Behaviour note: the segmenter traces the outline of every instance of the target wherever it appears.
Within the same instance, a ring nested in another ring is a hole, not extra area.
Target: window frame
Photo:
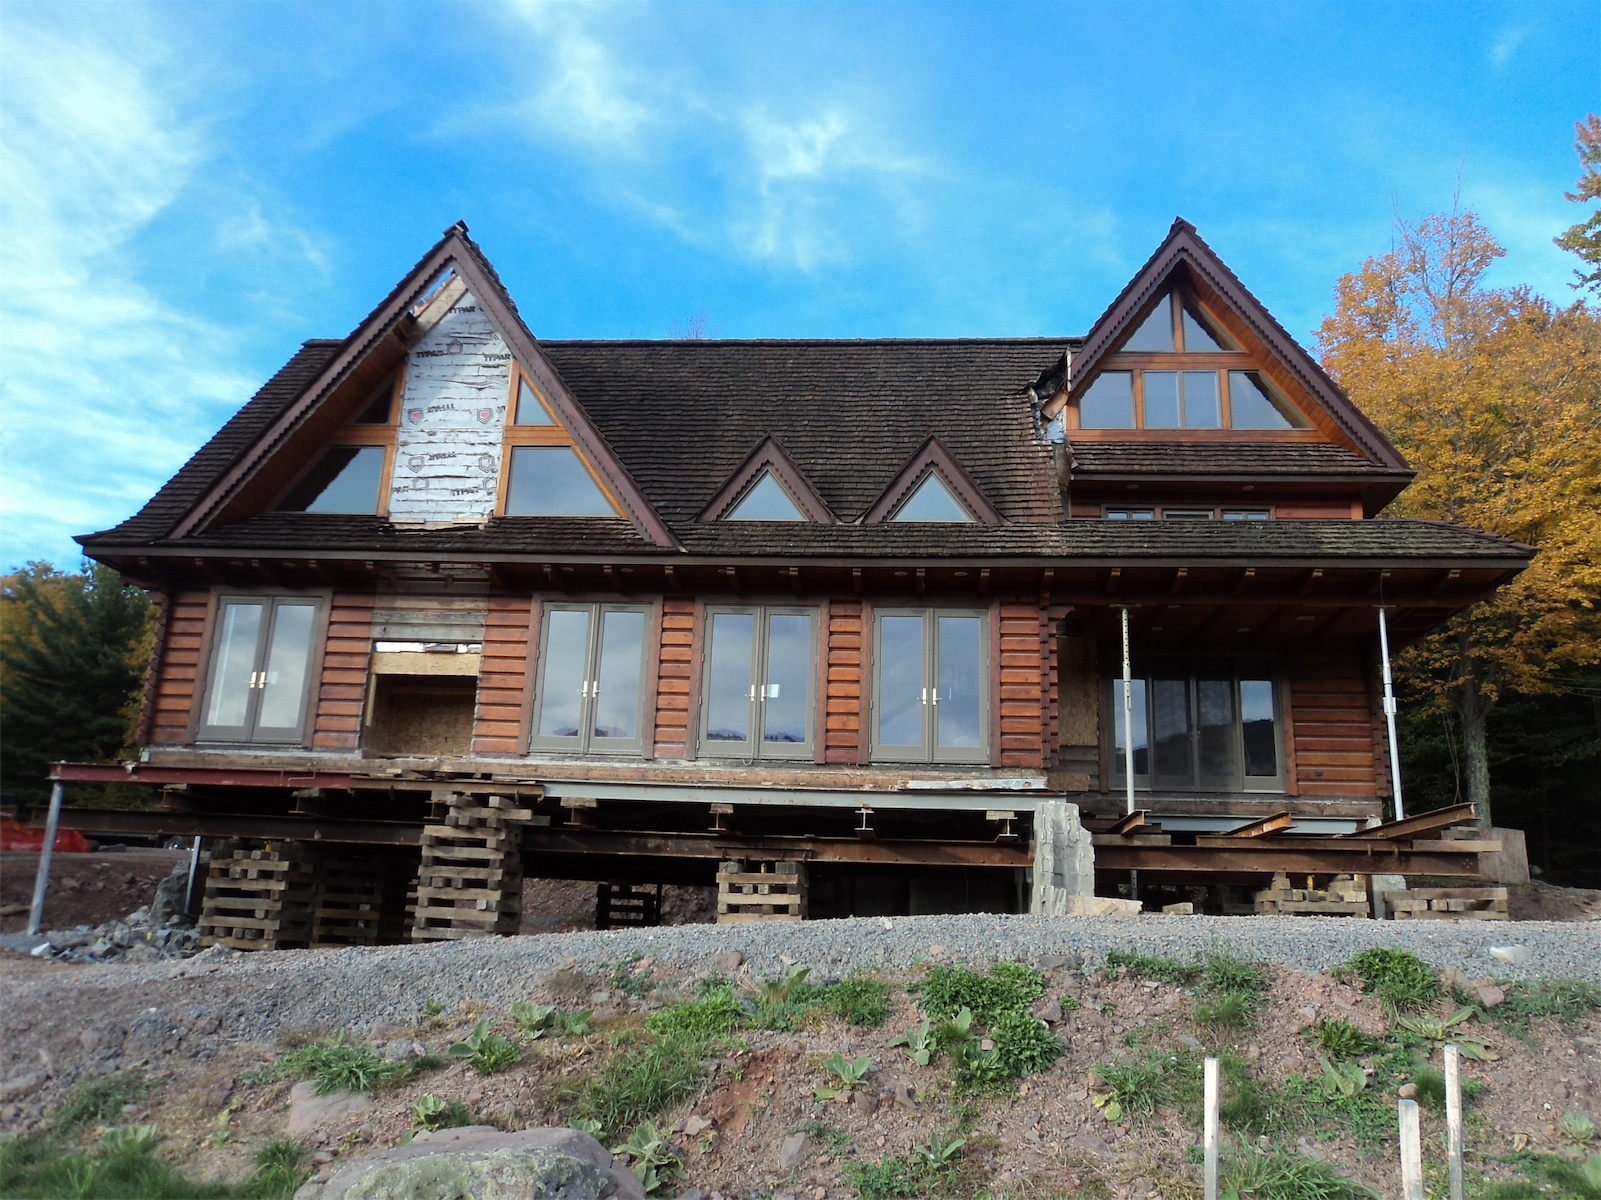
[[[1241,505],[1212,505],[1183,503],[1170,505],[1161,504],[1132,505],[1120,503],[1103,503],[1100,507],[1100,519],[1137,520],[1198,520],[1205,519],[1221,521],[1230,520],[1277,520],[1276,507],[1271,504]],[[1211,513],[1206,519],[1195,515],[1176,519],[1168,515],[1172,509],[1196,515],[1204,509]],[[1132,517],[1125,514],[1146,513],[1150,516]],[[1264,514],[1255,517],[1247,514]],[[1126,515],[1113,517],[1114,513]]]
[[[817,742],[817,697],[822,609],[816,606],[784,604],[708,604],[703,607],[696,752],[696,757],[734,759],[749,761],[810,761],[815,758]],[[764,730],[770,621],[774,615],[805,615],[811,620],[806,675],[806,737],[804,743],[768,743],[758,735]],[[714,618],[720,614],[753,616],[753,631],[750,675],[752,688],[760,688],[764,694],[751,700],[747,715],[747,738],[741,743],[706,738],[712,700],[711,674]]]
[[[1292,735],[1288,720],[1288,684],[1280,664],[1257,658],[1155,655],[1135,662],[1131,678],[1145,683],[1147,771],[1135,774],[1135,792],[1176,793],[1286,795],[1289,791],[1289,768],[1286,749]],[[1185,671],[1187,715],[1193,724],[1199,681],[1221,679],[1226,672],[1231,683],[1234,712],[1232,740],[1239,772],[1233,785],[1223,786],[1201,784],[1197,753],[1198,726],[1190,729],[1191,782],[1183,785],[1155,787],[1153,770],[1155,751],[1152,680],[1165,668],[1162,679],[1175,678],[1178,664]],[[1272,685],[1276,776],[1253,776],[1245,774],[1244,727],[1240,688],[1242,681],[1264,681]],[[1122,678],[1120,673],[1103,678],[1101,692],[1103,744],[1107,765],[1104,781],[1106,791],[1120,791],[1126,788],[1123,753],[1117,744],[1116,726],[1122,715]]]
[[[194,744],[257,746],[310,746],[315,725],[316,699],[320,692],[331,600],[329,592],[291,592],[232,588],[212,592],[202,646],[204,657],[192,702],[189,739]],[[263,673],[279,605],[311,607],[314,611],[299,705],[299,721],[288,736],[261,737],[257,723],[262,698],[254,676]],[[267,616],[258,632],[251,660],[251,677],[245,723],[235,726],[207,725],[205,718],[220,663],[217,644],[226,607],[231,603],[264,605]]]
[[[320,460],[327,451],[336,447],[381,447],[385,453],[380,474],[374,511],[370,514],[387,519],[390,507],[390,493],[396,450],[396,437],[404,394],[406,367],[403,361],[385,382],[368,392],[345,423],[329,436],[306,464],[277,495],[268,511],[306,511],[302,510],[285,510],[278,508]],[[353,424],[355,418],[370,405],[386,385],[390,391],[390,405],[388,422],[381,424]]]
[[[647,737],[652,661],[653,605],[622,602],[547,600],[539,604],[538,649],[533,674],[527,745],[530,752],[547,751],[594,757],[638,757],[643,755]],[[608,612],[640,613],[642,620],[636,708],[636,736],[630,739],[613,738],[597,739],[605,744],[596,748],[593,725],[597,692],[585,695],[579,705],[579,733],[573,737],[540,736],[539,729],[546,694],[545,679],[551,645],[549,631],[552,612],[583,611],[590,617],[583,663],[585,693],[592,683],[598,687],[599,656],[602,650],[604,618]]]
[[[869,761],[873,763],[990,764],[994,732],[990,723],[995,700],[995,665],[991,642],[991,609],[950,606],[875,606],[872,611],[871,650],[872,689],[867,713]],[[921,741],[916,755],[908,756],[905,745],[883,743],[880,738],[883,692],[881,673],[885,657],[882,650],[882,624],[884,617],[901,617],[919,615],[924,621],[920,687],[926,692],[938,678],[939,650],[938,620],[942,617],[976,618],[979,622],[979,745],[975,747],[939,747],[937,732],[937,697],[932,704],[925,697],[922,704]]]
[[[623,518],[625,510],[616,495],[566,429],[550,399],[529,372],[514,357],[509,375],[506,417],[503,427],[500,468],[493,516],[533,518],[560,516],[564,519],[602,519]],[[506,508],[514,449],[522,446],[563,447],[571,450],[613,510],[610,518],[595,514],[576,516],[561,514],[507,514]],[[525,383],[534,397],[550,418],[550,424],[515,425],[521,383]]]

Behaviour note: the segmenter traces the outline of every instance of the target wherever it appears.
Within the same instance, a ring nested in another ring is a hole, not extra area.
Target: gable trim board
[[[390,333],[401,333],[410,342],[406,321],[417,322],[413,310],[419,303],[440,299],[429,294],[450,284],[445,272],[453,272],[478,301],[515,358],[540,389],[581,454],[605,480],[606,488],[621,504],[625,516],[644,538],[658,545],[676,546],[676,540],[541,352],[495,272],[468,237],[464,222],[453,225],[380,305],[342,342],[340,350],[193,505],[171,530],[170,537],[181,538],[204,527],[223,505],[274,453],[312,411],[316,409]]]
[[[825,501],[776,438],[768,434],[754,449],[713,496],[697,518],[698,522],[712,522],[725,518],[764,472],[770,472],[783,488],[802,515],[810,521],[822,524],[836,524],[837,519]]]
[[[1008,524],[1005,519],[935,435],[924,442],[863,517],[862,524],[871,525],[889,521],[929,472],[935,473],[954,497],[967,508],[977,522],[988,525]]]
[[[1076,394],[1095,377],[1099,364],[1147,314],[1154,300],[1167,291],[1175,275],[1186,272],[1203,288],[1213,293],[1312,398],[1352,445],[1375,461],[1400,471],[1409,469],[1405,459],[1352,403],[1338,386],[1217,256],[1188,221],[1176,218],[1166,239],[1092,327],[1079,352],[1072,357],[1069,389],[1044,411],[1048,419],[1064,406],[1069,394]]]

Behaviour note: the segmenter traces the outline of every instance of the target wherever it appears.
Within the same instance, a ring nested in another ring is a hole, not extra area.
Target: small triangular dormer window
[[[972,523],[976,519],[953,494],[936,471],[930,469],[908,498],[895,512],[890,519],[894,521],[919,522]]]
[[[723,520],[758,521],[803,521],[807,519],[790,495],[770,472],[764,472],[757,481],[725,516]]]

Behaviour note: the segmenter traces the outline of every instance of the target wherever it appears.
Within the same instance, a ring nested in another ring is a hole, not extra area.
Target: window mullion
[[[252,666],[251,682],[248,692],[243,728],[246,740],[255,740],[258,732],[257,722],[264,692],[265,675],[277,605],[275,599],[270,598],[265,601]]]
[[[937,754],[938,730],[937,706],[938,666],[938,623],[935,610],[927,609],[923,611],[925,643],[924,673],[928,702],[924,707],[924,756],[926,761],[934,761]]]
[[[749,735],[752,757],[760,757],[764,746],[766,702],[766,683],[769,630],[769,615],[766,607],[758,607],[755,612],[752,646],[751,683],[753,702],[750,707],[750,724]]]
[[[605,606],[597,604],[589,606],[590,616],[589,644],[587,649],[584,676],[585,693],[579,708],[580,724],[579,735],[579,749],[586,754],[590,751],[597,706]]]

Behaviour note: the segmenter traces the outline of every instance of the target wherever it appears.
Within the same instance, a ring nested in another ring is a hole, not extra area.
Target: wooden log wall
[[[147,741],[153,745],[181,744],[188,740],[192,710],[196,700],[198,677],[208,623],[209,593],[205,591],[179,591],[167,597],[166,630],[159,662],[152,664],[157,676],[149,701]]]
[[[670,597],[663,601],[659,650],[659,661],[654,718],[654,757],[681,759],[689,758],[698,678],[696,668],[701,621],[694,598]]]
[[[825,714],[822,736],[825,763],[855,764],[862,760],[863,730],[866,722],[862,676],[867,630],[864,626],[865,613],[861,601],[854,598],[841,598],[830,601],[825,639],[820,656],[824,664]]]
[[[1372,693],[1364,664],[1348,658],[1332,657],[1292,661],[1289,672],[1295,793],[1306,796],[1379,796],[1374,720],[1378,702]]]
[[[525,718],[536,651],[537,630],[533,625],[533,601],[528,595],[499,595],[488,598],[482,643],[483,647],[474,725],[473,751],[482,754],[521,754],[526,746]]]
[[[1054,635],[1045,641],[1051,630],[1043,625],[1038,603],[1000,603],[998,613],[999,626],[998,755],[992,750],[992,765],[1038,769],[1045,765],[1044,751],[1048,723],[1042,719],[1046,699],[1042,685],[1042,668],[1047,656],[1047,644],[1054,649]]]
[[[315,749],[356,751],[359,747],[371,653],[371,637],[374,595],[359,593],[336,593],[330,606],[326,643],[320,680],[316,692],[312,744]]]

